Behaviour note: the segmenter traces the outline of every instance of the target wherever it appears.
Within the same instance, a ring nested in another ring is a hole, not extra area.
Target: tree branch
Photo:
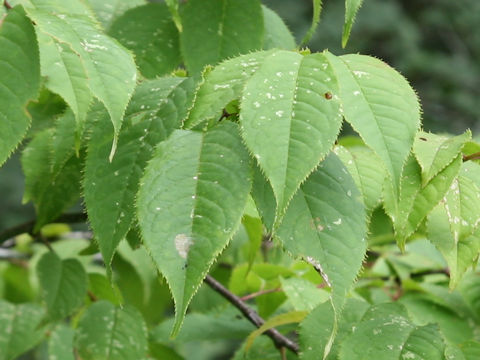
[[[4,230],[0,232],[0,246],[6,241],[18,235],[25,233],[32,234],[36,221],[35,219],[30,221],[26,222]],[[81,223],[87,221],[87,215],[84,213],[71,213],[67,214],[63,214],[51,222],[70,223]]]
[[[8,10],[12,9],[12,7],[7,0],[4,0],[3,4],[6,9]]]
[[[210,275],[207,275],[204,281],[215,291],[221,295],[226,299],[234,306],[238,308],[247,319],[258,328],[266,322],[260,317],[256,311],[251,308],[242,301],[241,298],[232,293]],[[271,338],[277,348],[287,348],[296,354],[300,353],[298,344],[283,335],[275,329],[273,328],[266,331],[264,334]]]

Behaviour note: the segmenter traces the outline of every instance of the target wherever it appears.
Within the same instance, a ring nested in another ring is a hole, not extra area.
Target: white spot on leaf
[[[182,258],[186,259],[190,248],[193,243],[192,238],[185,234],[179,234],[174,238],[175,247],[178,253]]]

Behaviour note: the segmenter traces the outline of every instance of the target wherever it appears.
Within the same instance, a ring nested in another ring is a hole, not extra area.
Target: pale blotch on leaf
[[[177,234],[174,240],[175,246],[175,247],[178,253],[182,258],[186,259],[190,248],[193,243],[193,240],[188,235],[184,234]]]

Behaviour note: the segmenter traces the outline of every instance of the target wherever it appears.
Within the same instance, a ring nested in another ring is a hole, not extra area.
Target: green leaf
[[[346,47],[356,15],[364,0],[345,0],[345,20],[343,28],[342,39],[342,48]]]
[[[65,122],[70,125],[70,129],[60,125],[55,128],[45,130],[37,134],[24,150],[21,158],[23,170],[26,178],[24,201],[32,200],[35,206],[37,217],[34,231],[37,232],[42,226],[55,219],[78,199],[80,192],[81,169],[83,161],[82,157],[78,158],[74,155],[74,137],[75,121],[73,116],[67,115],[58,119],[59,123]],[[68,139],[72,140],[68,147]],[[61,140],[67,140],[64,144]]]
[[[117,284],[112,284],[105,275],[98,273],[93,272],[88,274],[88,282],[89,284],[88,289],[97,299],[102,300],[107,300],[115,305],[119,305],[124,302],[121,296],[120,291]]]
[[[352,179],[339,159],[331,153],[326,159],[301,187],[293,199],[278,230],[277,235],[282,242],[286,250],[294,256],[303,258],[314,266],[321,274],[326,283],[332,290],[332,303],[337,315],[341,312],[345,299],[361,267],[366,249],[366,218],[363,204],[357,200],[360,195]]]
[[[261,245],[263,238],[263,228],[261,220],[257,217],[252,217],[248,215],[244,215],[242,219],[243,224],[247,233],[249,239],[248,248],[247,258],[249,269],[253,264]]]
[[[421,171],[419,166],[413,155],[409,157],[403,171],[400,187],[401,190],[398,201],[394,199],[393,190],[387,185],[385,186],[384,199],[385,210],[391,218],[394,225],[397,242],[400,248],[404,249],[407,238],[411,236],[426,217],[440,201],[447,192],[452,182],[459,172],[462,163],[461,156],[459,156],[439,173],[423,188],[421,184]]]
[[[339,354],[339,360],[376,359],[380,360],[407,359],[437,359],[442,360],[445,346],[442,336],[437,325],[432,324],[420,327],[413,325],[409,319],[405,309],[400,305],[393,303],[386,303],[370,307],[356,327],[355,331],[344,341]]]
[[[430,323],[437,323],[442,334],[449,343],[460,343],[473,338],[474,334],[474,326],[469,316],[463,316],[458,312],[458,308],[449,304],[447,305],[440,302],[444,299],[437,300],[429,294],[421,293],[409,293],[399,299],[400,303],[407,308],[408,312],[416,325],[426,325]]]
[[[115,250],[130,228],[134,217],[134,200],[139,186],[139,182],[147,162],[151,158],[155,145],[168,137],[174,129],[179,127],[193,95],[193,85],[191,80],[183,78],[163,78],[156,80],[148,81],[139,86],[126,112],[126,123],[120,134],[118,151],[114,159],[110,163],[108,156],[113,138],[113,133],[111,125],[106,119],[101,119],[95,125],[88,144],[88,153],[85,166],[84,189],[86,208],[95,237],[108,270]]]
[[[472,272],[465,275],[459,285],[458,290],[464,300],[468,305],[471,310],[473,317],[478,324],[480,321],[480,279],[478,273]]]
[[[63,324],[59,324],[51,331],[48,343],[48,360],[75,360],[73,346],[74,334],[75,334],[74,330],[70,327]]]
[[[28,102],[37,97],[40,81],[40,66],[38,45],[36,39],[34,28],[21,7],[14,7],[0,23],[0,70],[0,135],[0,167],[4,163],[25,135],[30,124],[31,119],[25,109]]]
[[[28,9],[29,16],[36,22],[39,29],[60,42],[68,44],[80,57],[84,65],[89,80],[88,84],[91,91],[105,106],[113,124],[115,136],[110,157],[115,153],[116,145],[125,110],[136,85],[136,67],[132,55],[124,48],[111,38],[102,33],[95,24],[88,17],[76,15],[63,15],[53,14],[38,10]]]
[[[29,303],[14,305],[0,299],[0,350],[0,360],[12,360],[17,359],[17,357],[33,347],[39,342],[43,336],[43,329],[39,329],[38,326],[43,316],[43,311],[38,305]]]
[[[179,12],[179,4],[178,0],[165,0],[165,2],[172,16],[172,18],[179,32],[183,32],[183,27],[181,23],[181,20]]]
[[[283,291],[292,304],[294,309],[298,311],[311,311],[321,303],[327,301],[329,297],[329,293],[324,290],[319,288],[311,282],[302,278],[293,277],[286,279],[281,278],[281,286]]]
[[[465,343],[464,343],[459,346],[465,358],[465,360],[474,360],[479,358],[480,356],[480,343],[478,342],[473,341],[469,341]]]
[[[81,318],[76,331],[76,344],[80,357],[85,360],[121,360],[144,359],[148,348],[147,337],[147,329],[141,314],[134,308],[130,306],[126,306],[122,308],[116,307],[112,304],[106,301],[98,301],[89,307]]]
[[[186,315],[182,330],[178,336],[174,341],[178,343],[183,343],[195,341],[210,341],[230,339],[243,339],[249,335],[255,328],[248,320],[241,316],[238,310],[232,307],[227,307],[221,311],[217,311],[206,313],[191,313]],[[173,323],[173,318],[163,322],[154,328],[151,333],[152,339],[157,342],[168,343],[172,341],[169,336]]]
[[[312,22],[310,27],[305,35],[302,40],[300,46],[306,45],[310,40],[314,34],[320,21],[320,16],[322,8],[322,0],[313,0],[313,7]]]
[[[181,48],[187,69],[192,73],[199,73],[207,64],[214,65],[222,60],[261,49],[263,41],[263,14],[260,1],[256,0],[245,1],[241,0],[211,0],[207,2],[203,0],[190,0],[184,6],[181,12],[183,30],[180,37],[181,41]]]
[[[72,110],[75,115],[77,122],[77,132],[80,132],[84,124],[92,97],[88,84],[88,79],[82,61],[74,51],[67,45],[56,41],[52,38],[40,31],[37,34],[40,50],[41,70],[42,76],[46,77],[45,86],[51,91],[61,96]]]
[[[335,154],[340,158],[354,180],[357,187],[361,192],[366,209],[369,214],[374,210],[381,200],[384,181],[386,174],[383,164],[378,156],[369,149],[365,147],[356,147],[346,148],[342,146],[336,146],[334,150]]]
[[[270,49],[275,49],[294,50],[296,46],[295,39],[290,31],[286,25],[277,13],[273,11],[264,5],[262,5],[263,16],[264,20],[264,30],[263,49],[267,50]]]
[[[275,197],[272,188],[270,184],[261,171],[257,163],[256,163],[253,170],[253,181],[251,193],[253,199],[257,207],[259,213],[261,217],[263,224],[268,232],[272,232],[275,219],[276,203]]]
[[[60,14],[72,14],[86,16],[93,19],[93,14],[89,6],[82,0],[71,0],[67,1],[53,0],[13,0],[17,3],[22,4],[29,14],[30,9],[36,9],[49,12]]]
[[[450,272],[450,288],[453,289],[458,283],[467,268],[475,264],[480,250],[480,191],[473,181],[461,175],[453,181],[449,190],[439,205],[430,213],[427,223],[428,238],[440,251],[447,261]]]
[[[354,331],[356,323],[360,321],[366,311],[369,307],[368,303],[353,298],[349,298],[340,318],[336,335],[333,343],[329,344],[330,337],[333,330],[335,312],[330,302],[323,303],[315,308],[305,319],[300,325],[299,339],[302,351],[302,360],[319,360],[319,354],[329,354],[326,358],[330,360],[337,359],[340,346],[345,338]]]
[[[385,164],[387,171],[393,183],[394,193],[398,193],[401,172],[404,164],[410,152],[416,132],[420,124],[420,108],[416,94],[405,79],[400,74],[383,62],[371,57],[360,55],[347,55],[339,57],[326,53],[339,84],[339,94],[342,105],[344,117],[360,135],[366,144],[376,152]]]
[[[332,147],[340,129],[342,118],[339,109],[339,104],[334,98],[337,91],[337,85],[331,68],[325,55],[320,53],[304,56],[294,52],[278,51],[266,58],[259,70],[248,80],[243,93],[240,116],[243,137],[247,146],[256,159],[272,186],[277,203],[276,223],[283,214],[289,202],[299,186],[325,156]]]
[[[441,136],[421,131],[416,135],[413,147],[413,151],[418,162],[422,170],[422,186],[424,186],[435,176],[455,159],[460,154],[465,143],[471,139],[471,133],[468,129],[464,134],[458,136],[452,137]]]
[[[81,263],[75,259],[68,259],[62,260],[53,252],[46,252],[40,259],[37,265],[37,272],[43,298],[47,306],[49,317],[54,320],[61,319],[73,313],[76,309],[82,305],[87,291],[87,275]]]
[[[282,325],[301,322],[309,312],[305,311],[292,311],[290,312],[281,314],[273,317],[269,319],[261,326],[250,334],[247,338],[245,344],[245,350],[248,351],[257,337],[261,335],[266,331],[272,328]]]
[[[146,5],[134,8],[127,11],[121,16],[115,20],[110,29],[109,34],[134,53],[136,62],[142,74],[148,78],[153,78],[167,74],[174,70],[180,64],[179,39],[179,35],[174,23],[171,18],[170,12],[165,4],[152,3]]]
[[[237,126],[229,122],[224,122],[204,133],[177,130],[168,139],[160,144],[154,158],[148,163],[137,198],[138,218],[145,245],[152,256],[158,268],[167,279],[175,302],[176,312],[176,320],[173,334],[177,333],[181,325],[188,304],[215,258],[225,247],[239,226],[251,184],[249,173],[249,159],[238,132]],[[172,221],[164,222],[165,216]]]
[[[211,71],[206,73],[204,81],[200,85],[196,93],[195,100],[184,123],[185,129],[191,129],[205,121],[214,118],[219,118],[222,113],[224,108],[233,100],[240,98],[246,80],[252,76],[257,70],[266,57],[274,51],[261,51],[250,54],[244,55],[222,62]]]
[[[97,16],[98,19],[103,26],[103,27],[107,32],[115,19],[121,15],[129,9],[147,4],[145,0],[131,0],[127,1],[123,0],[86,0],[90,5]]]

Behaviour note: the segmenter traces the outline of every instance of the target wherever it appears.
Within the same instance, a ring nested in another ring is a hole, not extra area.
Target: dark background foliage
[[[424,128],[436,132],[462,133],[466,128],[471,128],[476,137],[480,130],[480,108],[478,104],[480,96],[480,0],[365,0],[359,13],[346,49],[341,49],[341,35],[344,13],[344,1],[325,0],[323,6],[322,19],[316,33],[309,44],[312,51],[318,51],[327,48],[336,54],[357,52],[381,58],[403,73],[417,91],[421,99],[424,114],[423,118]],[[23,177],[17,155],[13,156],[0,170],[0,229],[31,218],[34,214],[31,204],[21,205],[23,189]],[[312,5],[310,0],[262,0],[265,4],[279,13],[299,41],[307,30],[311,22]],[[42,115],[58,109],[38,109],[30,107],[33,116],[41,119]]]

